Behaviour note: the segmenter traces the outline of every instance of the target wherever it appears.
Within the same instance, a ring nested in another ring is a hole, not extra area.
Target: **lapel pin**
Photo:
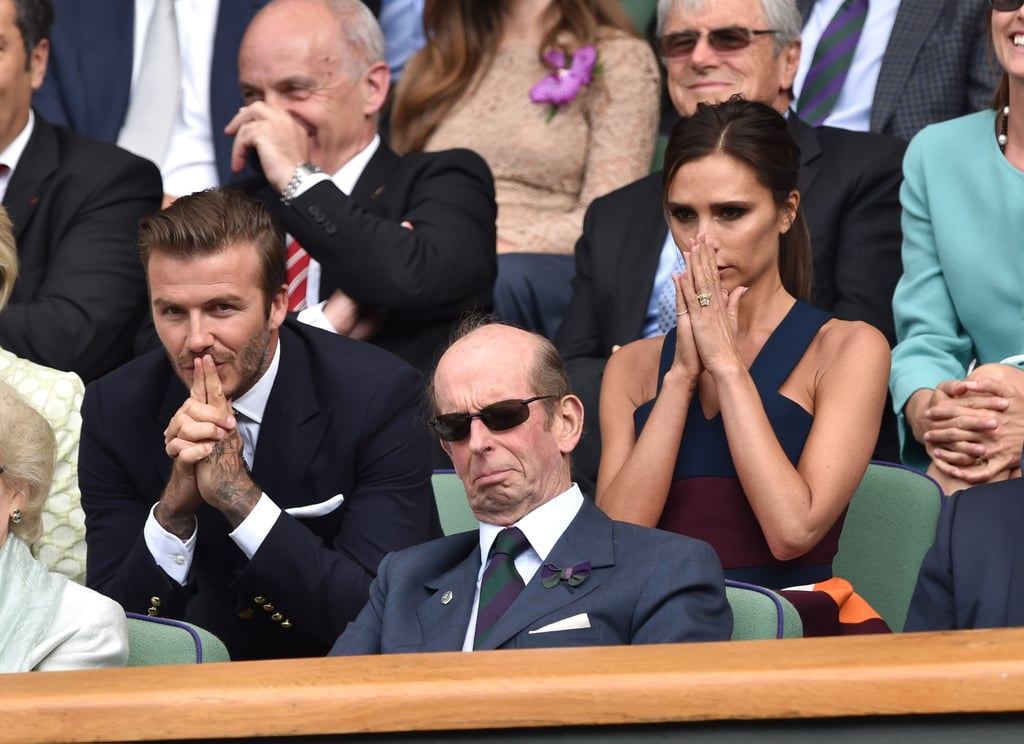
[[[450,603],[453,597],[453,592],[450,590],[446,590],[441,597],[441,604],[446,605]]]

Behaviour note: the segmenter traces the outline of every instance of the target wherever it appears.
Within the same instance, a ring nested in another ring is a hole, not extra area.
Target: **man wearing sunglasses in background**
[[[824,127],[812,127],[790,111],[791,88],[801,56],[801,19],[794,0],[660,0],[658,7],[658,50],[666,67],[668,92],[679,115],[690,116],[700,101],[723,101],[736,94],[771,105],[789,118],[790,130],[801,151],[800,191],[813,247],[813,304],[843,319],[867,321],[883,332],[895,344],[891,299],[902,269],[899,191],[904,142],[888,136]],[[583,234],[576,245],[576,274],[572,298],[556,341],[576,390],[592,416],[574,461],[574,476],[585,492],[592,492],[600,457],[600,440],[596,413],[604,366],[614,347],[668,331],[658,325],[658,300],[671,290],[671,275],[681,270],[681,263],[662,211],[662,174],[658,172],[595,201],[586,215]],[[894,414],[887,408],[874,457],[898,462],[898,445]]]
[[[434,417],[431,423],[465,487],[469,503],[481,528],[390,554],[381,564],[366,607],[335,643],[332,655],[659,643],[730,639],[733,617],[725,598],[721,563],[709,545],[683,536],[609,520],[570,480],[570,455],[581,435],[583,404],[570,391],[568,376],[553,345],[542,336],[504,325],[470,319],[437,365],[430,391]]]

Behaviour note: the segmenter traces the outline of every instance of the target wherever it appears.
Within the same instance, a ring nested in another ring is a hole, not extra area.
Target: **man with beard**
[[[417,371],[385,351],[286,319],[285,243],[264,206],[237,192],[205,191],[186,197],[140,222],[139,246],[147,278],[154,325],[164,348],[142,356],[91,385],[85,395],[79,471],[87,534],[87,584],[119,601],[127,610],[189,621],[212,631],[225,641],[233,659],[322,655],[365,602],[378,564],[385,554],[440,534],[430,483],[429,439],[421,422]]]

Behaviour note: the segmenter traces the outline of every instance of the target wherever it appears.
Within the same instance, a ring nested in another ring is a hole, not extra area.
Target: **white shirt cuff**
[[[338,332],[323,311],[326,300],[315,305],[305,308],[298,313],[297,318],[300,322],[334,333]]]
[[[157,564],[166,574],[180,585],[184,586],[187,580],[194,552],[198,530],[197,525],[190,537],[185,541],[170,533],[161,526],[155,517],[155,503],[144,526],[144,538],[147,548]]]
[[[310,175],[301,179],[299,184],[291,198],[293,200],[306,192],[319,183],[331,178],[329,174],[323,172],[319,172]]]
[[[250,561],[260,547],[281,514],[281,509],[263,492],[260,498],[255,506],[249,514],[229,536],[245,554]]]

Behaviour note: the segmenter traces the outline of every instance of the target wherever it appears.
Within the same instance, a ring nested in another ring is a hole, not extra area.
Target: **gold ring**
[[[688,312],[688,310],[684,310],[682,311],[677,313],[677,317],[680,317],[687,314]]]
[[[708,292],[698,294],[697,298],[698,302],[701,307],[706,307],[710,305],[712,295]]]

